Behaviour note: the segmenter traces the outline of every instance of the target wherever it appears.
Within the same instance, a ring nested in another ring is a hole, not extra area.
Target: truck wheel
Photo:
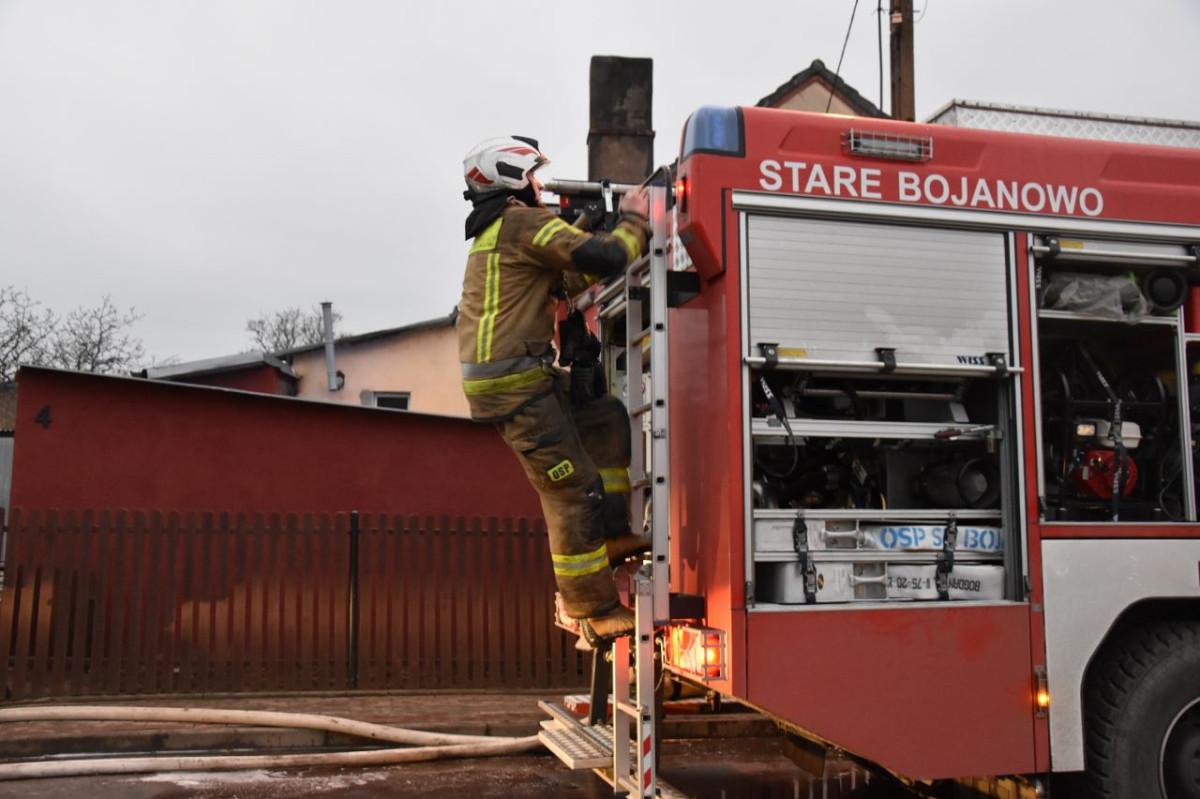
[[[1085,699],[1086,760],[1090,784],[1098,796],[1113,799],[1136,797],[1168,799],[1200,799],[1200,622],[1181,620],[1149,624],[1117,642],[1092,670]]]

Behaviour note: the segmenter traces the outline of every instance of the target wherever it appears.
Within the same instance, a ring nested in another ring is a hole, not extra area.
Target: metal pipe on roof
[[[328,391],[338,391],[341,387],[335,361],[335,353],[333,327],[332,302],[326,301],[321,303],[323,318],[324,341],[327,376]]]

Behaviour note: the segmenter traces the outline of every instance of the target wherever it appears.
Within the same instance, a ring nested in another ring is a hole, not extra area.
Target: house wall
[[[378,411],[257,394],[237,393],[165,382],[26,368],[19,375],[20,408],[49,408],[49,424],[43,427],[30,412],[17,419],[11,506],[30,508],[134,508],[188,511],[223,510],[234,512],[376,512],[438,515],[540,517],[540,506],[515,458],[490,426],[459,419]]]
[[[466,417],[469,411],[461,386],[456,329],[448,324],[356,343],[338,343],[335,355],[336,368],[345,375],[345,384],[339,392],[328,391],[324,349],[312,350],[294,355],[292,368],[300,377],[298,397],[357,405],[363,404],[363,391],[410,393],[409,411]]]
[[[815,80],[807,84],[775,106],[783,109],[812,112],[824,113],[829,102],[830,92],[829,86],[822,81]],[[829,113],[859,116],[859,113],[838,96],[835,91],[832,102],[828,108]]]

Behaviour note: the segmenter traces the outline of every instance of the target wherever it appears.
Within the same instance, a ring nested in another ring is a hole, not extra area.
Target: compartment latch
[[[774,370],[778,365],[778,343],[763,343],[761,342],[757,345],[765,361],[763,368],[766,370]]]
[[[815,565],[812,560],[809,552],[808,531],[807,525],[803,517],[798,516],[793,529],[793,543],[799,562],[803,577],[803,584],[806,602],[812,605],[816,600],[816,576]]]
[[[951,513],[945,526],[943,537],[943,547],[937,558],[936,585],[940,600],[949,600],[949,577],[954,567],[955,561],[955,553],[958,535],[956,515]]]
[[[886,374],[894,372],[897,367],[895,355],[895,348],[881,347],[876,347],[875,350],[879,360],[884,364],[881,373]]]
[[[997,352],[986,353],[986,357],[989,363],[995,370],[995,378],[1005,378],[1008,373],[1008,368],[1007,359],[1005,353]]]

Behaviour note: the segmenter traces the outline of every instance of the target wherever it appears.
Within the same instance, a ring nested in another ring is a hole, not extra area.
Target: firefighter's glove
[[[623,194],[619,207],[620,214],[627,214],[639,217],[644,220],[649,219],[649,204],[648,191],[645,186],[639,186]]]

